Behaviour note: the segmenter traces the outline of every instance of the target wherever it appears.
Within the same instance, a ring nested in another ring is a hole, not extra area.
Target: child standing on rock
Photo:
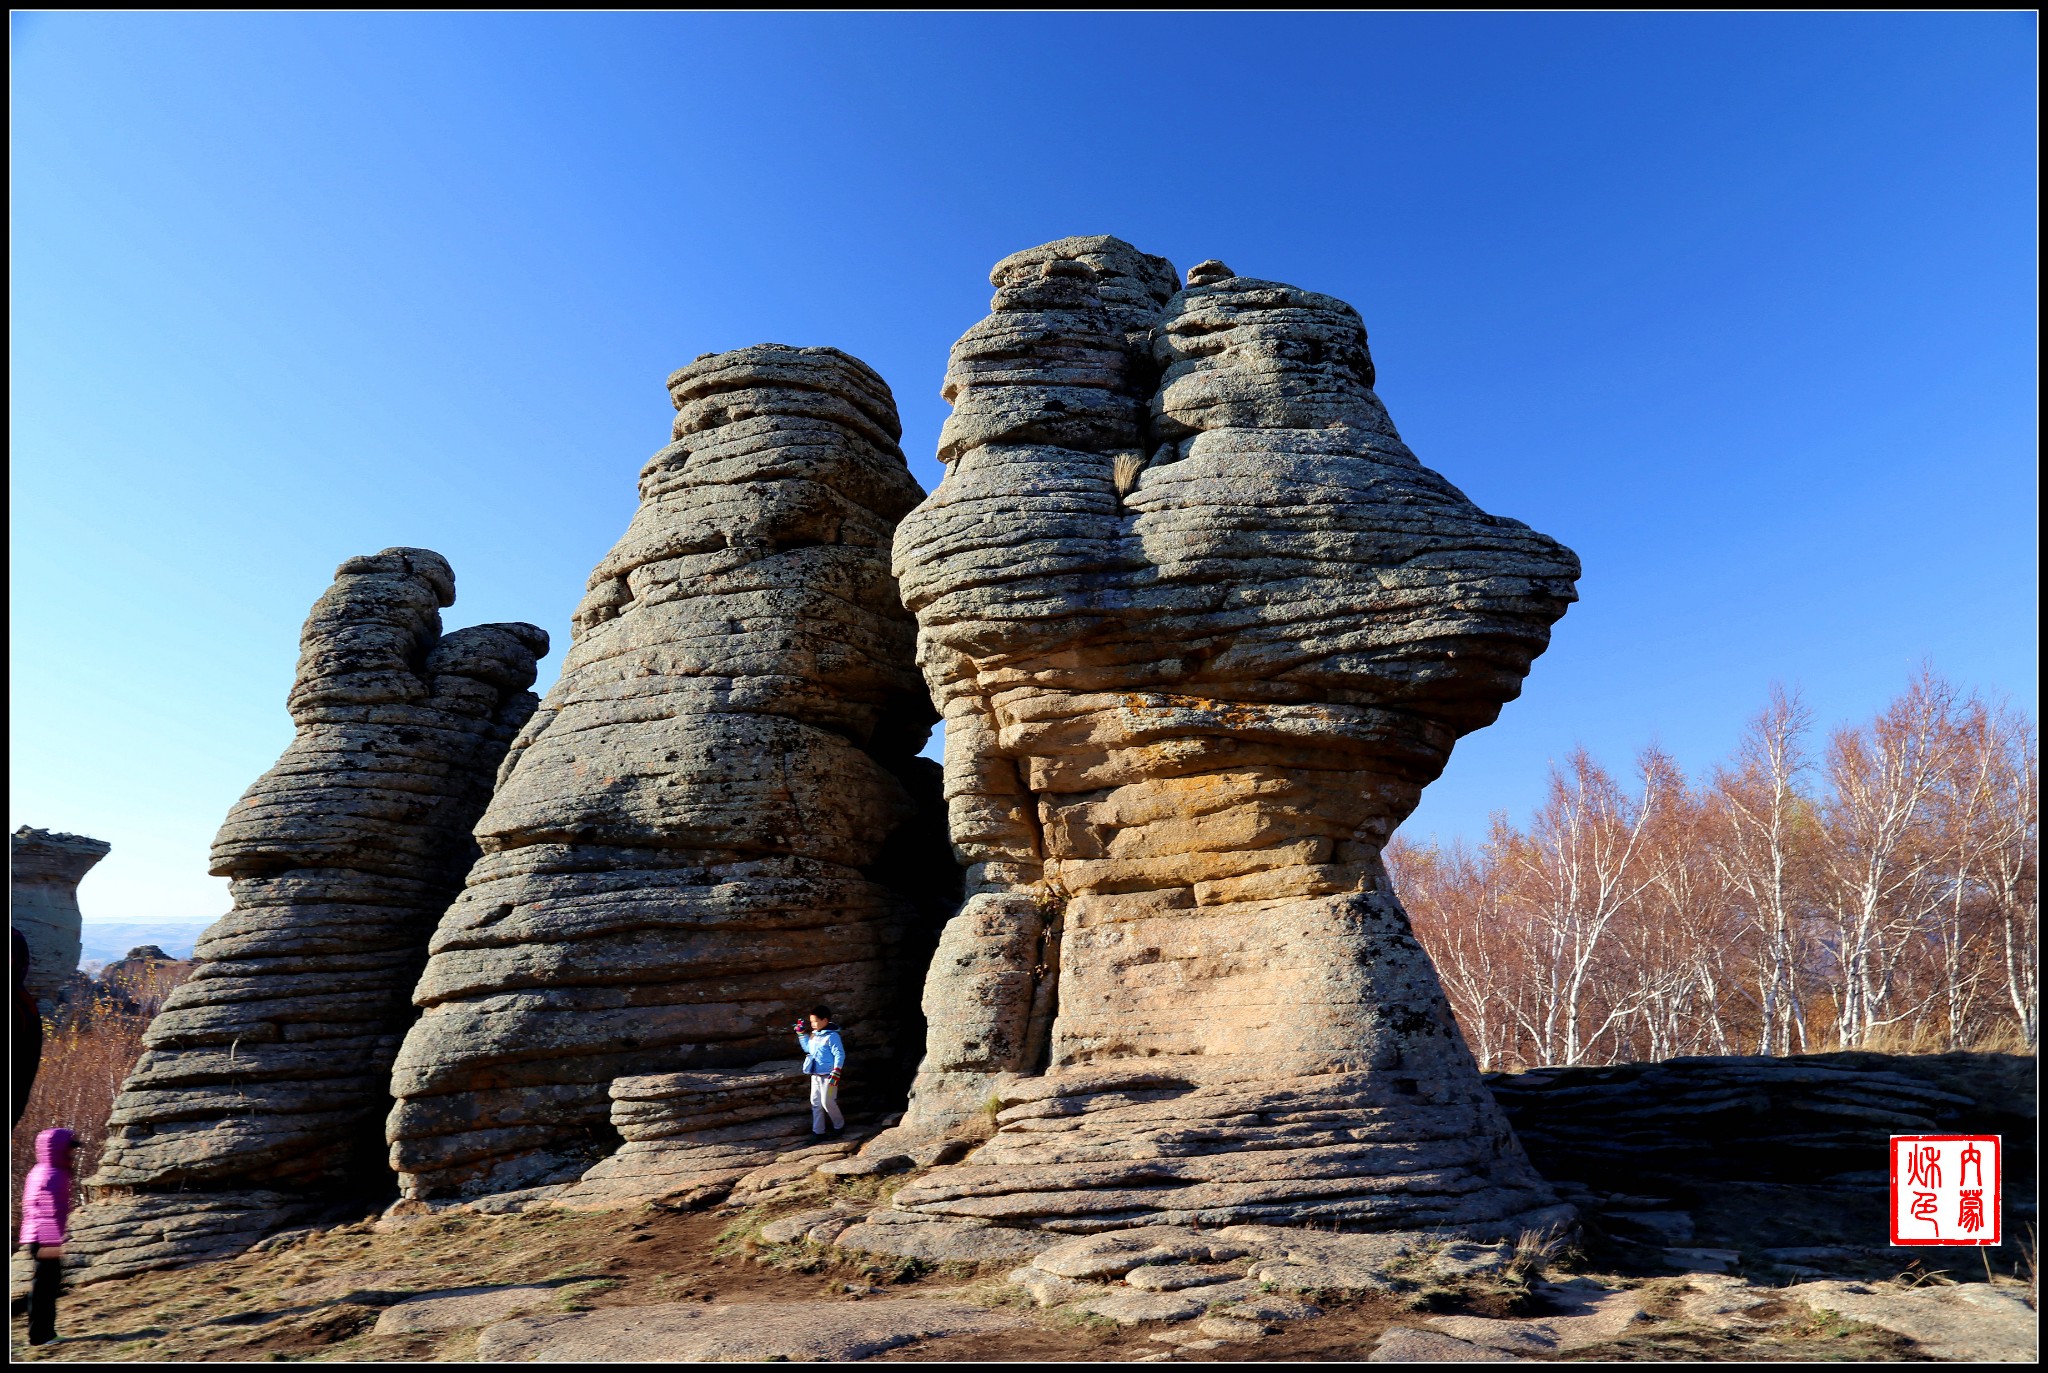
[[[813,1139],[823,1139],[839,1135],[844,1130],[844,1119],[837,1101],[839,1081],[846,1057],[839,1030],[831,1021],[829,1008],[821,1004],[811,1008],[807,1022],[799,1021],[795,1027],[800,1048],[805,1055],[802,1071],[811,1079],[810,1099]]]
[[[34,1262],[29,1308],[28,1342],[32,1345],[48,1344],[56,1339],[55,1321],[57,1300],[61,1289],[61,1258],[71,1201],[72,1159],[77,1144],[72,1131],[61,1127],[42,1130],[36,1140],[36,1162],[23,1184],[21,1243]]]

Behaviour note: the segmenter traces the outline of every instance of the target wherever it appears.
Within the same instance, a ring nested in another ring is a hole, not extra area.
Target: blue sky
[[[1185,267],[1204,257],[1350,299],[1370,327],[1383,397],[1415,450],[1490,510],[1523,518],[1581,553],[1582,597],[1500,724],[1465,741],[1406,832],[1478,836],[1491,810],[1527,814],[1549,761],[1582,742],[1617,765],[1654,739],[1696,769],[1723,755],[1773,679],[1799,684],[1825,724],[1870,714],[1919,662],[2035,709],[2035,27],[2032,15],[211,16],[17,15],[12,56],[12,822],[87,831],[115,848],[81,892],[89,920],[208,920],[227,906],[204,855],[221,815],[290,738],[284,706],[301,619],[343,557],[401,543],[440,549],[459,575],[449,625],[526,618],[555,634],[551,682],[585,576],[631,515],[635,472],[667,435],[666,373],[701,352],[763,341],[841,346],[871,362],[895,387],[913,471],[931,486],[947,346],[986,310],[988,266],[1007,252],[1066,234],[1114,232]]]

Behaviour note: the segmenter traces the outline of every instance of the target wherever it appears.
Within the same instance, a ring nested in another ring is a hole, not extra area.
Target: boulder
[[[234,1252],[342,1197],[379,1184],[389,1065],[413,1012],[408,1000],[434,925],[478,851],[470,835],[508,746],[537,706],[530,687],[548,636],[530,624],[486,624],[443,634],[440,611],[455,601],[454,573],[436,552],[400,547],[345,561],[307,619],[288,707],[296,729],[289,748],[231,809],[213,845],[210,872],[229,878],[233,909],[200,937],[190,976],[166,996],[110,1115],[107,1143],[67,1250],[93,1279]]]
[[[968,874],[964,905],[944,929],[926,985],[927,1051],[904,1124],[869,1147],[907,1154],[993,1110],[995,1137],[895,1193],[902,1210],[1080,1232],[1145,1224],[1280,1223],[1502,1237],[1571,1217],[1528,1163],[1484,1086],[1380,861],[1381,846],[1444,766],[1457,738],[1494,720],[1575,595],[1576,557],[1519,522],[1485,513],[1409,452],[1375,394],[1364,326],[1342,300],[1202,263],[1177,292],[1169,264],[1112,238],[1047,243],[997,264],[992,312],[954,346],[944,391],[955,407],[939,441],[946,479],[898,528],[893,565],[919,627],[920,663],[946,721],[945,783],[952,840]]]
[[[794,1049],[790,1026],[817,1001],[831,1004],[851,1053],[847,1103],[902,1085],[922,1036],[913,989],[959,878],[945,854],[936,768],[918,755],[935,715],[913,662],[914,630],[886,561],[896,520],[922,497],[896,443],[900,431],[890,390],[870,368],[837,349],[763,345],[703,357],[669,377],[674,439],[644,466],[631,525],[590,576],[560,679],[513,745],[476,835],[483,851],[436,931],[414,998],[421,1011],[393,1068],[389,1160],[408,1199],[468,1197],[574,1180],[615,1148],[610,1085],[619,1078],[743,1068]]]

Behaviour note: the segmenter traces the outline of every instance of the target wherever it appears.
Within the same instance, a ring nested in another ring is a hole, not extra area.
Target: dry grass
[[[1836,1045],[1835,1050],[1851,1048],[1862,1051],[1908,1055],[1936,1055],[1954,1052],[1948,1042],[1946,1021],[1937,1016],[1928,1016],[1911,1023],[1901,1022],[1875,1028],[1865,1036],[1862,1043],[1854,1046]],[[2030,1055],[2035,1052],[2015,1022],[2001,1021],[1981,1027],[1962,1049],[1969,1052]]]
[[[11,1139],[10,1235],[19,1231],[19,1186],[34,1162],[34,1140],[42,1130],[60,1126],[70,1128],[79,1140],[78,1181],[96,1168],[114,1099],[142,1052],[142,1035],[162,1000],[190,972],[190,963],[180,963],[149,971],[142,980],[113,989],[95,982],[92,991],[45,1020],[42,1056],[28,1105]]]
[[[1147,457],[1141,452],[1120,452],[1115,455],[1112,466],[1113,484],[1119,497],[1127,496],[1136,486],[1140,476],[1147,464]]]

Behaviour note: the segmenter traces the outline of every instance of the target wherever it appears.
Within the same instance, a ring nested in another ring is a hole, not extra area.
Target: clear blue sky
[[[931,486],[947,346],[986,310],[988,266],[1007,252],[1066,234],[1114,232],[1185,267],[1205,257],[1352,300],[1370,327],[1383,396],[1416,452],[1491,510],[1525,519],[1582,554],[1582,597],[1500,724],[1464,742],[1407,832],[1478,835],[1492,809],[1527,814],[1549,761],[1581,741],[1617,764],[1654,738],[1695,769],[1723,754],[1774,678],[1800,684],[1824,723],[1864,717],[1900,687],[1915,661],[2035,707],[2035,24],[2031,15],[1415,16],[205,16],[34,14],[14,19],[12,63],[12,821],[91,832],[115,848],[82,891],[89,920],[209,920],[227,904],[204,859],[223,812],[290,738],[284,706],[300,621],[343,557],[401,543],[440,549],[459,574],[449,625],[526,618],[555,635],[551,682],[585,576],[631,515],[636,469],[667,435],[666,372],[702,352],[765,341],[845,347],[895,387],[914,471]]]

